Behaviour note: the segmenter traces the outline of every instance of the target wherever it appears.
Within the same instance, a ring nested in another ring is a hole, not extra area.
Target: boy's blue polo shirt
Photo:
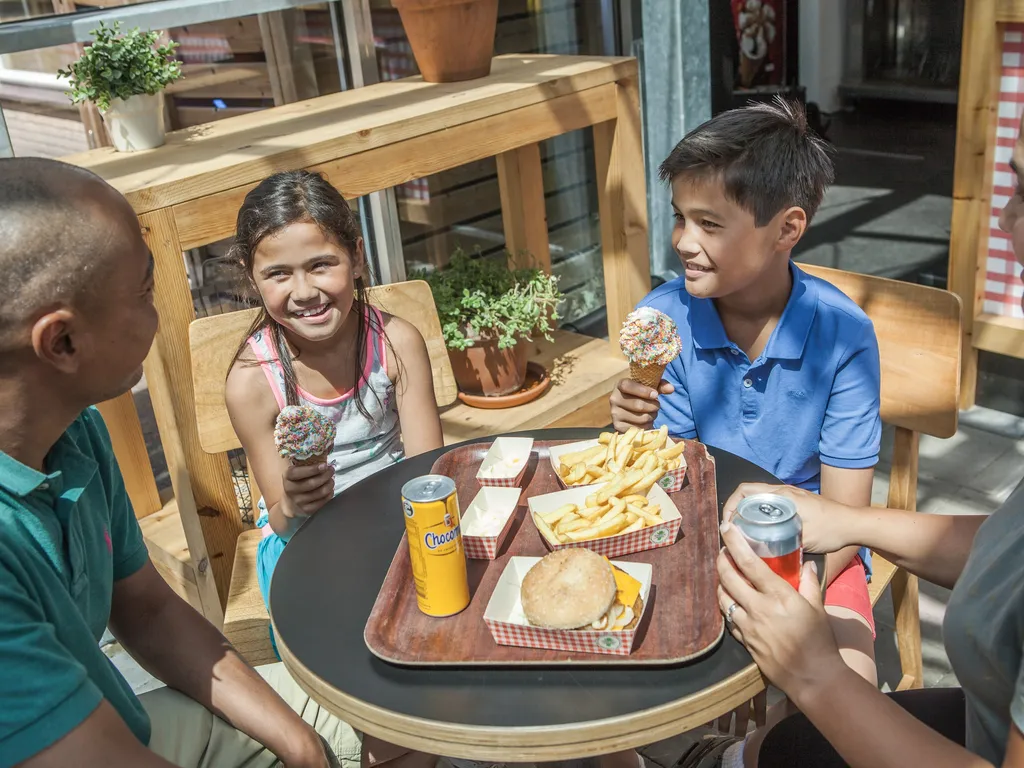
[[[682,277],[654,289],[640,304],[663,311],[676,322],[682,342],[681,355],[666,368],[665,379],[675,387],[675,393],[661,396],[656,426],[668,425],[671,435],[694,438],[752,461],[784,482],[816,492],[820,490],[821,463],[840,468],[870,468],[877,463],[881,437],[879,353],[872,323],[855,303],[831,284],[804,272],[790,262],[793,286],[787,305],[762,354],[753,362],[728,338],[712,300],[691,297]]]
[[[96,409],[88,409],[78,417],[48,453],[45,464],[48,474],[37,472],[0,451],[0,768],[16,765],[53,744],[82,723],[105,698],[144,745],[150,740],[149,719],[132,689],[98,646],[109,619],[114,582],[138,571],[148,561],[148,554],[130,504],[105,426]]]

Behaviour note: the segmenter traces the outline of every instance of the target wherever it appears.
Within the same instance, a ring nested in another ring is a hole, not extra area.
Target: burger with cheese
[[[521,601],[526,618],[532,625],[549,629],[568,630],[588,629],[621,631],[636,628],[642,614],[643,602],[640,596],[640,582],[613,566],[607,559],[585,548],[568,548],[552,552],[535,564],[524,577],[521,588]]]

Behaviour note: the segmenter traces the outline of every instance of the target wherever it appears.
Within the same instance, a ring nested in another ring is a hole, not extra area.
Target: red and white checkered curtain
[[[983,309],[985,313],[1024,319],[1024,311],[1021,306],[1021,298],[1024,288],[1019,278],[1021,267],[1014,258],[1010,238],[999,229],[998,222],[1000,212],[1014,192],[1016,184],[1014,175],[1008,166],[1017,137],[1024,104],[1024,24],[1011,24],[1004,27],[1002,51],[1000,90],[997,114],[996,143],[994,154],[993,181]]]

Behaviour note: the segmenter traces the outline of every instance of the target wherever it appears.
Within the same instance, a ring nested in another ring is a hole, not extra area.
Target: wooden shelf
[[[237,185],[254,184],[273,172],[296,167],[308,167],[498,115],[506,122],[510,111],[539,104],[549,107],[558,90],[567,94],[588,91],[635,75],[635,59],[620,58],[523,55],[496,57],[490,77],[464,82],[437,84],[413,77],[298,102],[168,134],[167,143],[158,149],[122,154],[110,148],[68,157],[65,161],[93,170],[126,196],[138,214],[192,201]],[[606,111],[606,115],[580,115],[566,130],[591,124],[596,116],[606,120],[615,118],[615,92],[607,91],[608,101],[589,105],[591,110]],[[427,175],[433,170],[422,166],[426,158],[407,157],[402,181]],[[379,169],[365,192],[380,189],[386,169]],[[524,144],[532,141],[522,124],[508,127],[521,132]],[[235,213],[247,188],[229,202]],[[348,194],[350,183],[338,178]]]
[[[482,436],[540,428],[566,417],[599,398],[606,398],[619,380],[628,374],[628,363],[608,341],[560,331],[555,334],[555,343],[535,342],[531,359],[545,366],[553,380],[550,389],[536,401],[515,408],[495,410],[475,409],[460,403],[447,409],[442,415],[445,443],[450,444]]]

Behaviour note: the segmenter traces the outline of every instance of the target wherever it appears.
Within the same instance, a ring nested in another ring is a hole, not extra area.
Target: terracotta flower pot
[[[476,339],[474,346],[461,351],[452,349],[448,350],[458,388],[468,394],[492,397],[510,394],[519,390],[525,382],[527,362],[528,344],[518,343],[513,347],[503,350],[498,348],[497,339]]]
[[[498,0],[392,0],[392,5],[398,10],[420,72],[426,81],[439,83],[461,81],[484,77],[490,73],[496,28]]]

